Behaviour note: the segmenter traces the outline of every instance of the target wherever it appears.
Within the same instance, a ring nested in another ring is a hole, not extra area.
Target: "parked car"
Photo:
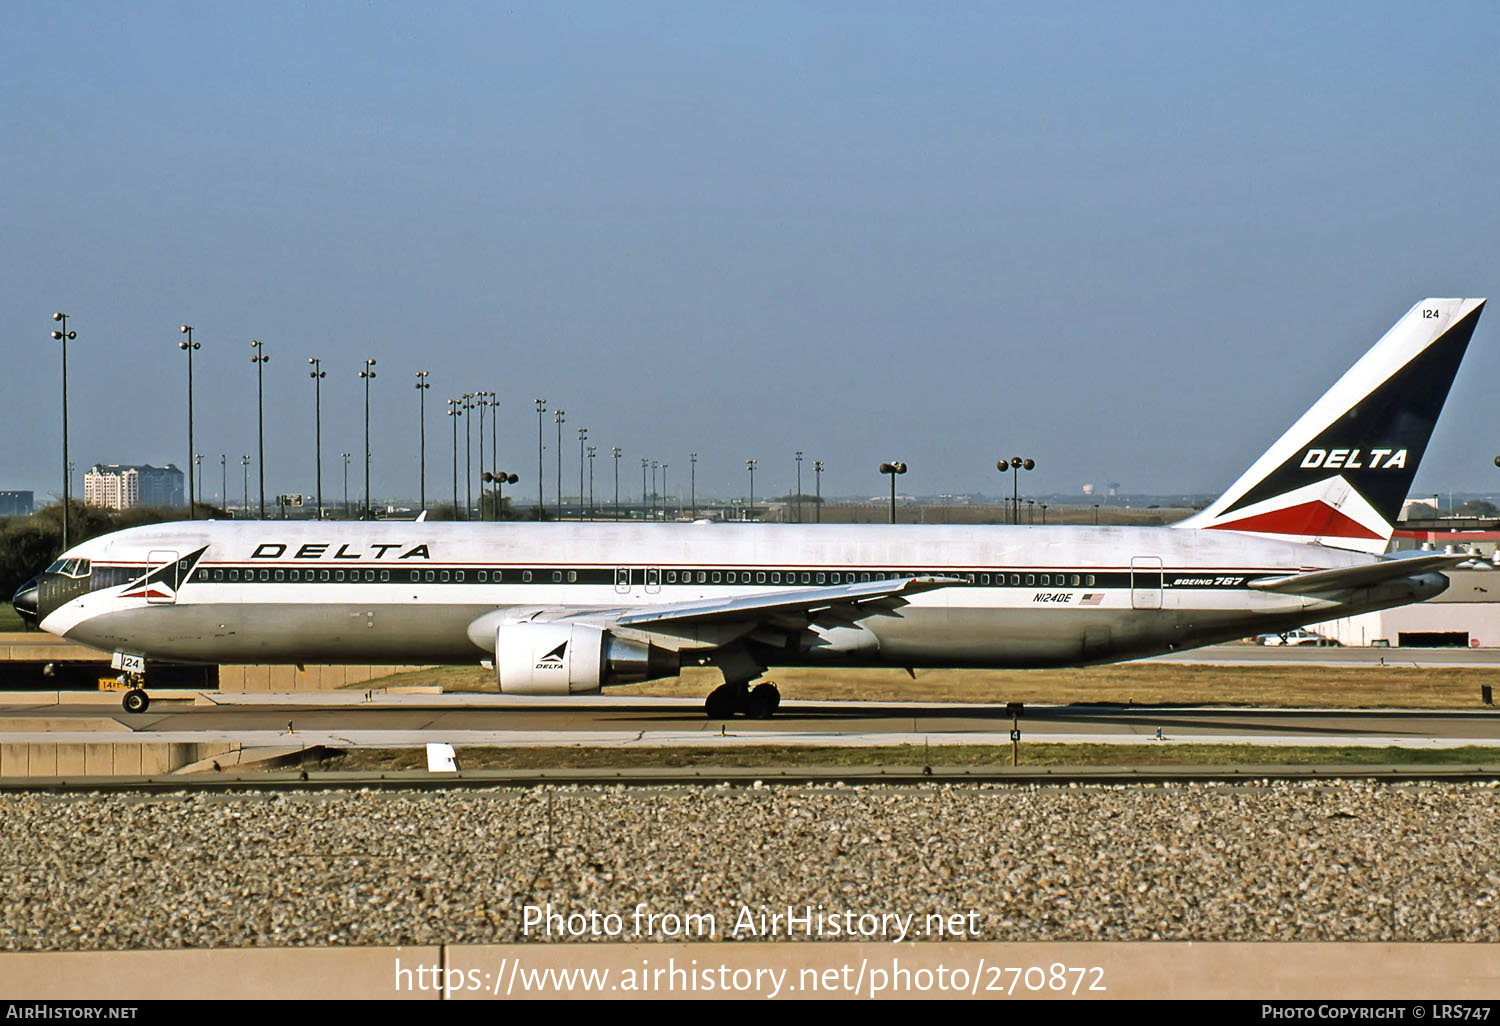
[[[1261,644],[1269,646],[1285,645],[1290,646],[1313,646],[1322,647],[1339,646],[1339,641],[1301,628],[1286,632],[1262,634],[1257,637]]]

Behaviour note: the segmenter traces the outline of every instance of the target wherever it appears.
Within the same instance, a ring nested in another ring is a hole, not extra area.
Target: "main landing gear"
[[[751,689],[747,681],[726,682],[708,695],[705,704],[707,718],[714,720],[728,720],[741,713],[752,719],[769,719],[776,713],[780,703],[779,691],[774,683],[764,682]]]

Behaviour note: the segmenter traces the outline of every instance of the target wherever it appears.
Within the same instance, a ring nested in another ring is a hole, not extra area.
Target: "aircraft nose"
[[[39,601],[38,578],[34,576],[21,585],[13,595],[12,604],[16,612],[25,623],[29,629],[36,629],[39,622]]]

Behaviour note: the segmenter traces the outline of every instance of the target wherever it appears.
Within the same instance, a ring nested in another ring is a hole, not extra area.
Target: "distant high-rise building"
[[[173,465],[158,467],[147,465],[113,465],[95,464],[84,476],[84,500],[87,505],[123,510],[139,507],[179,507],[185,505],[185,489],[183,472]]]
[[[34,502],[34,493],[30,491],[0,491],[0,516],[28,516],[32,514]]]

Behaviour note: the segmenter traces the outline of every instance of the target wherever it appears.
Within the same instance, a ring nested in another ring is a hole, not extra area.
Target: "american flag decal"
[[[1080,605],[1087,606],[1095,606],[1100,605],[1104,597],[1104,593],[1085,593],[1080,601]]]

